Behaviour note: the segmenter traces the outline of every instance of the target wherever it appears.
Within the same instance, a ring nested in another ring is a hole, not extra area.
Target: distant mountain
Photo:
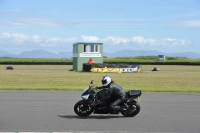
[[[40,49],[39,50],[27,51],[23,52],[17,56],[19,57],[17,58],[57,58],[57,55],[53,53]]]
[[[155,56],[162,55],[174,57],[179,57],[196,58],[200,58],[200,54],[195,53],[191,52],[175,53],[165,53],[154,50],[137,50],[139,51],[133,50],[122,50],[112,53],[108,53],[104,52],[103,55],[111,58],[111,57],[115,57],[132,56]],[[22,58],[72,58],[73,55],[71,50],[71,52],[61,52],[57,54],[49,52],[45,50],[39,49],[40,50],[25,51],[17,55],[10,53],[2,51],[0,51],[0,57],[5,57]]]
[[[115,57],[130,56],[155,56],[162,55],[176,57],[180,57],[195,58],[200,58],[200,54],[195,53],[191,52],[175,53],[167,53],[161,52],[154,50],[137,50],[139,51],[133,50],[122,50],[117,52],[111,53],[104,53],[104,56],[111,57]]]
[[[16,55],[8,52],[2,51],[0,49],[0,57],[12,57]]]
[[[73,56],[72,53],[73,52],[61,52],[57,54],[41,49],[37,49],[39,50],[25,51],[19,54],[18,55],[2,51],[0,51],[0,57],[6,57],[21,58],[71,58]]]
[[[140,51],[132,50],[123,50],[116,52],[112,53],[108,53],[104,55],[110,57],[115,57],[130,56],[156,56],[164,53],[158,51],[152,50],[138,50]]]

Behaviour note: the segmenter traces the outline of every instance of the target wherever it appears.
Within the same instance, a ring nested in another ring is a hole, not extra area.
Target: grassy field
[[[0,90],[84,90],[92,79],[95,80],[96,85],[100,86],[101,77],[106,74],[111,76],[115,82],[121,85],[125,90],[134,89],[139,89],[145,92],[200,92],[200,66],[175,66],[171,65],[167,66],[168,65],[157,66],[161,71],[150,71],[155,66],[149,65],[143,65],[143,70],[139,73],[99,73],[81,72],[69,71],[73,67],[70,65],[13,65],[14,70],[6,70],[6,65],[0,65]]]
[[[105,58],[104,57],[103,62],[157,62],[159,61],[157,56],[136,56],[134,57],[121,57],[109,58]],[[74,60],[70,59],[61,59],[51,58],[53,59],[49,58],[0,58],[0,63],[3,62],[14,62],[12,63],[17,62],[56,62],[54,63],[59,62],[71,62]],[[167,55],[165,62],[200,62],[200,58],[194,58],[178,57],[168,57]]]

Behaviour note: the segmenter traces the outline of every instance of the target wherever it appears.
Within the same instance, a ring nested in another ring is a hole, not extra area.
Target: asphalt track
[[[128,118],[121,115],[97,115],[93,114],[86,118],[81,118],[76,115],[73,110],[74,104],[82,98],[80,96],[82,92],[78,91],[0,91],[0,132],[66,132],[70,133],[74,132],[113,133],[135,133],[156,133],[178,133],[182,132],[189,133],[200,133],[200,93],[143,93],[141,97],[141,112],[137,116]]]

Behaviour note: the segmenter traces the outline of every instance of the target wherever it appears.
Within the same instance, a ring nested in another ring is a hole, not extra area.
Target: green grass
[[[162,71],[150,71],[155,66],[149,65],[143,65],[143,71],[140,73],[101,73],[81,72],[69,71],[73,67],[70,65],[12,65],[14,68],[14,70],[6,70],[6,65],[0,65],[0,90],[84,90],[89,84],[90,80],[95,80],[96,85],[100,86],[101,77],[106,74],[111,76],[115,82],[122,86],[125,90],[134,89],[139,89],[145,92],[200,92],[200,66],[187,66],[163,65],[157,66]]]
[[[135,57],[124,57],[108,58],[104,58],[103,61],[106,62],[157,62],[159,61],[157,56],[137,56]],[[72,62],[72,59],[58,59],[52,58],[54,59],[44,58],[0,58],[0,62]],[[166,58],[166,62],[200,62],[200,58],[194,58],[178,57],[169,57],[167,56]]]

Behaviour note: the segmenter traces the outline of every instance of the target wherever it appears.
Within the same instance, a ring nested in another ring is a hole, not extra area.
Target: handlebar
[[[89,88],[93,90],[98,90],[97,87],[98,86],[96,86],[92,84],[93,85],[89,85]]]
[[[96,91],[98,90],[97,87],[97,86],[94,85],[94,80],[91,80],[90,83],[89,88],[93,90],[97,90]]]

